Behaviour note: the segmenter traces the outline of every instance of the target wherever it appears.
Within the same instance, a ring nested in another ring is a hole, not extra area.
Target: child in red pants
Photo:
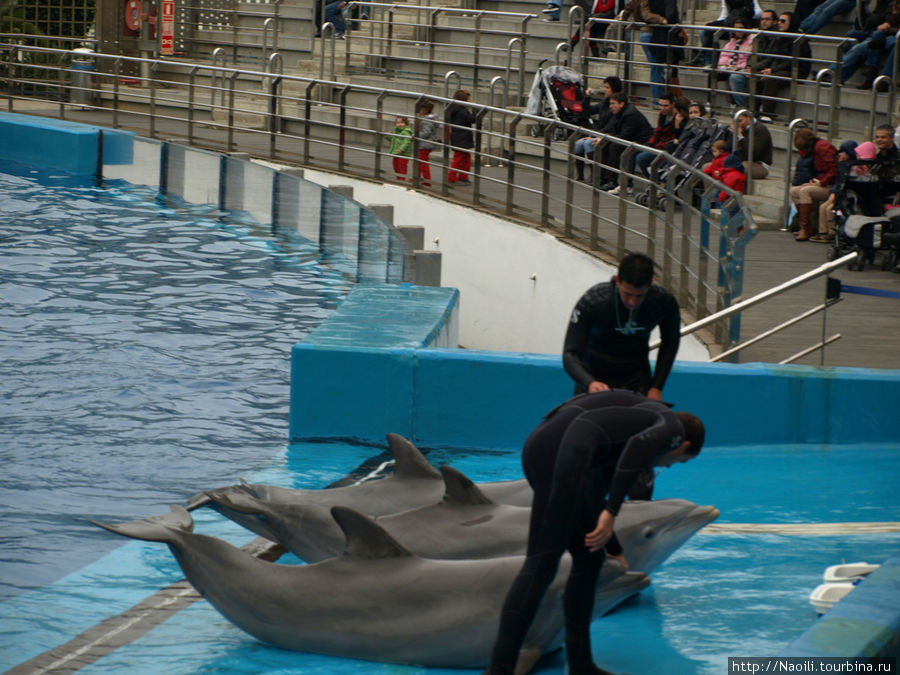
[[[454,93],[454,100],[447,109],[447,115],[450,125],[449,140],[454,152],[448,177],[448,183],[460,183],[466,186],[470,182],[469,178],[471,166],[471,150],[474,146],[474,134],[471,128],[475,121],[475,115],[465,103],[472,102],[472,96],[467,90],[461,89]]]
[[[398,181],[405,181],[408,168],[408,159],[411,155],[412,141],[412,136],[413,132],[409,124],[408,118],[404,116],[398,116],[396,120],[391,139],[390,152],[393,157],[393,167]]]

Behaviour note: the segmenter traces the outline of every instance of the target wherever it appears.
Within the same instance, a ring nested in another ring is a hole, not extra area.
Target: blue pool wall
[[[317,245],[323,256],[317,261],[330,265],[355,283],[398,284],[404,281],[407,247],[399,231],[375,212],[349,198],[326,189],[293,173],[251,162],[242,155],[230,156],[171,143],[142,138],[130,132],[15,113],[0,112],[0,160],[64,172],[83,182],[99,179],[121,179],[133,185],[144,186],[190,205],[203,205],[208,209],[226,209],[281,234],[300,237]]]
[[[290,422],[291,440],[348,436],[368,442],[382,441],[386,432],[395,432],[425,444],[470,447],[487,447],[521,443],[542,414],[572,394],[572,382],[564,372],[560,356],[452,349],[417,349],[402,345],[374,347],[365,344],[320,346],[314,333],[293,347]],[[665,389],[665,399],[702,417],[706,424],[709,443],[717,445],[758,445],[896,443],[900,436],[900,419],[895,410],[900,396],[900,371],[751,364],[714,364],[677,361]]]

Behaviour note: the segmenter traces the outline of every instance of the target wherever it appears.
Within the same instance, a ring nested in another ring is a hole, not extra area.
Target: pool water
[[[0,519],[0,601],[41,586],[87,564],[121,543],[99,536],[85,519],[139,516],[170,502],[181,502],[201,484],[229,482],[282,447],[286,439],[290,347],[328,316],[351,287],[348,279],[320,263],[318,248],[301,239],[288,239],[235,214],[160,201],[154,192],[119,182],[99,186],[56,173],[10,164],[0,176],[0,465]]]

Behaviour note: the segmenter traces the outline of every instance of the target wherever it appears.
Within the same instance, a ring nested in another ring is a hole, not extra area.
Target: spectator
[[[733,104],[744,108],[747,103],[747,96],[737,93],[732,85],[733,79],[737,77],[736,81],[746,83],[749,70],[749,61],[755,34],[751,32],[741,32],[750,27],[750,18],[746,16],[737,18],[732,25],[737,30],[733,32],[731,37],[721,50],[716,70],[716,80],[728,80],[732,90],[731,99]]]
[[[835,16],[849,12],[856,7],[856,0],[824,0],[807,16],[801,19],[799,26],[800,30],[806,34],[816,34],[833,20]]]
[[[326,23],[330,22],[334,27],[336,39],[344,39],[344,35],[346,31],[346,22],[345,17],[347,2],[344,0],[338,0],[330,3],[325,6],[325,19]]]
[[[646,118],[627,98],[623,93],[619,92],[611,96],[609,105],[613,113],[611,124],[607,126],[607,132],[623,141],[646,144],[654,130]],[[615,179],[618,167],[620,158],[624,148],[622,144],[610,141],[603,150],[601,177],[601,189],[608,191],[612,194],[618,194],[620,188]]]
[[[765,178],[769,175],[773,154],[773,142],[768,129],[760,120],[755,120],[750,113],[743,113],[738,118],[736,152],[744,163],[746,173],[755,180]],[[749,137],[752,129],[753,138],[752,159],[749,155]],[[732,122],[729,129],[734,133],[734,123]]]
[[[778,19],[778,30],[788,34],[776,38],[773,45],[765,50],[758,49],[758,53],[767,55],[757,61],[757,69],[761,76],[757,81],[757,94],[761,94],[760,111],[761,109],[760,121],[771,124],[777,116],[774,111],[777,103],[776,98],[781,90],[790,85],[790,79],[793,75],[794,53],[794,44],[798,37],[794,15],[790,12],[782,12]],[[798,45],[797,60],[797,79],[806,79],[810,73],[812,61],[811,49],[808,41],[804,40]]]
[[[692,119],[701,118],[705,118],[707,114],[707,110],[703,104],[698,102],[691,102],[689,108],[689,117]]]
[[[411,156],[412,140],[413,131],[409,125],[409,119],[404,116],[397,116],[391,138],[390,152],[397,181],[405,181],[408,168],[408,157]]]
[[[724,163],[729,155],[728,147],[726,141],[721,139],[714,141],[711,145],[711,152],[713,157],[712,161],[703,168],[703,172],[717,180],[721,180],[722,173],[724,172]]]
[[[430,155],[433,150],[438,147],[439,139],[438,133],[439,123],[437,115],[433,113],[434,103],[428,99],[424,99],[419,103],[417,115],[418,159],[418,175],[421,187],[431,187]]]
[[[613,46],[602,42],[608,29],[609,23],[601,21],[589,22],[589,46],[591,53],[594,57],[603,56],[614,50]],[[613,19],[615,15],[616,0],[595,0],[589,18],[606,19]]]
[[[790,197],[798,211],[798,231],[795,235],[796,241],[807,241],[813,234],[812,214],[817,205],[827,200],[831,191],[830,187],[834,184],[837,173],[836,155],[838,150],[825,140],[818,138],[813,130],[806,128],[799,128],[794,135],[793,144],[800,156],[798,160],[790,191]]]
[[[622,80],[616,76],[607,76],[603,82],[603,98],[596,104],[589,104],[588,109],[589,116],[596,116],[590,127],[604,132],[611,123],[613,115],[609,105],[611,95],[623,91]],[[577,180],[585,182],[584,171],[584,162],[581,158],[593,153],[597,138],[593,136],[585,136],[575,142],[574,152],[577,157],[576,166]],[[586,94],[589,98],[595,91],[591,89],[587,89]]]
[[[657,125],[646,145],[659,150],[665,150],[671,141],[677,138],[678,130],[676,126],[676,113],[673,96],[669,91],[659,97]],[[649,165],[658,154],[644,151],[632,155],[632,165],[630,173],[634,173],[634,164],[638,167],[644,176],[649,176]]]
[[[704,24],[711,27],[732,26],[739,17],[751,17],[756,20],[762,17],[762,10],[757,0],[721,0],[721,9],[719,17],[715,20]],[[694,67],[708,66],[712,64],[713,53],[712,49],[715,30],[704,30],[699,33],[702,47],[687,65]]]
[[[449,124],[449,142],[454,151],[448,178],[449,184],[470,185],[469,177],[471,169],[471,151],[474,147],[474,135],[471,128],[475,121],[475,116],[467,104],[473,100],[470,92],[464,89],[459,89],[454,94],[454,100],[446,109],[445,116]]]
[[[746,174],[743,164],[737,156],[733,154],[729,154],[725,157],[722,170],[718,178],[725,186],[735,191],[744,194],[746,187]],[[728,200],[729,196],[724,190],[718,194],[717,207],[722,205]]]
[[[860,41],[844,53],[841,64],[841,82],[844,83],[852,77],[859,68],[863,66],[864,81],[860,88],[871,89],[881,58],[892,52],[900,24],[900,0],[879,0],[874,11],[865,21],[861,30],[848,32],[847,36]],[[837,63],[828,67],[833,70],[837,70]],[[892,75],[892,65],[887,74]]]
[[[853,161],[857,159],[856,151],[857,143],[851,140],[841,144],[837,153],[837,167],[836,178],[830,189],[828,199],[819,205],[818,220],[818,233],[810,237],[809,241],[819,243],[832,243],[834,239],[835,223],[834,207],[837,187],[843,184],[843,179],[852,174],[851,166]]]
[[[640,30],[639,38],[647,60],[650,64],[651,94],[655,102],[664,92],[666,64],[675,59],[669,59],[670,45],[672,38],[671,28],[679,23],[678,9],[675,0],[629,0],[617,17],[621,21],[633,16],[635,21],[644,23]]]

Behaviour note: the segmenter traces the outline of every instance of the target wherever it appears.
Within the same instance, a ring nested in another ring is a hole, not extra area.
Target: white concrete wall
[[[324,186],[351,185],[354,189],[354,199],[363,204],[393,204],[395,225],[420,225],[425,227],[425,249],[442,251],[442,285],[458,288],[460,292],[459,335],[460,346],[467,348],[537,353],[560,353],[570,313],[581,294],[593,284],[609,279],[615,272],[614,268],[548,234],[394,185],[383,185],[305,169],[303,177]],[[708,351],[699,340],[691,336],[683,340],[678,356],[679,360],[709,361]]]

